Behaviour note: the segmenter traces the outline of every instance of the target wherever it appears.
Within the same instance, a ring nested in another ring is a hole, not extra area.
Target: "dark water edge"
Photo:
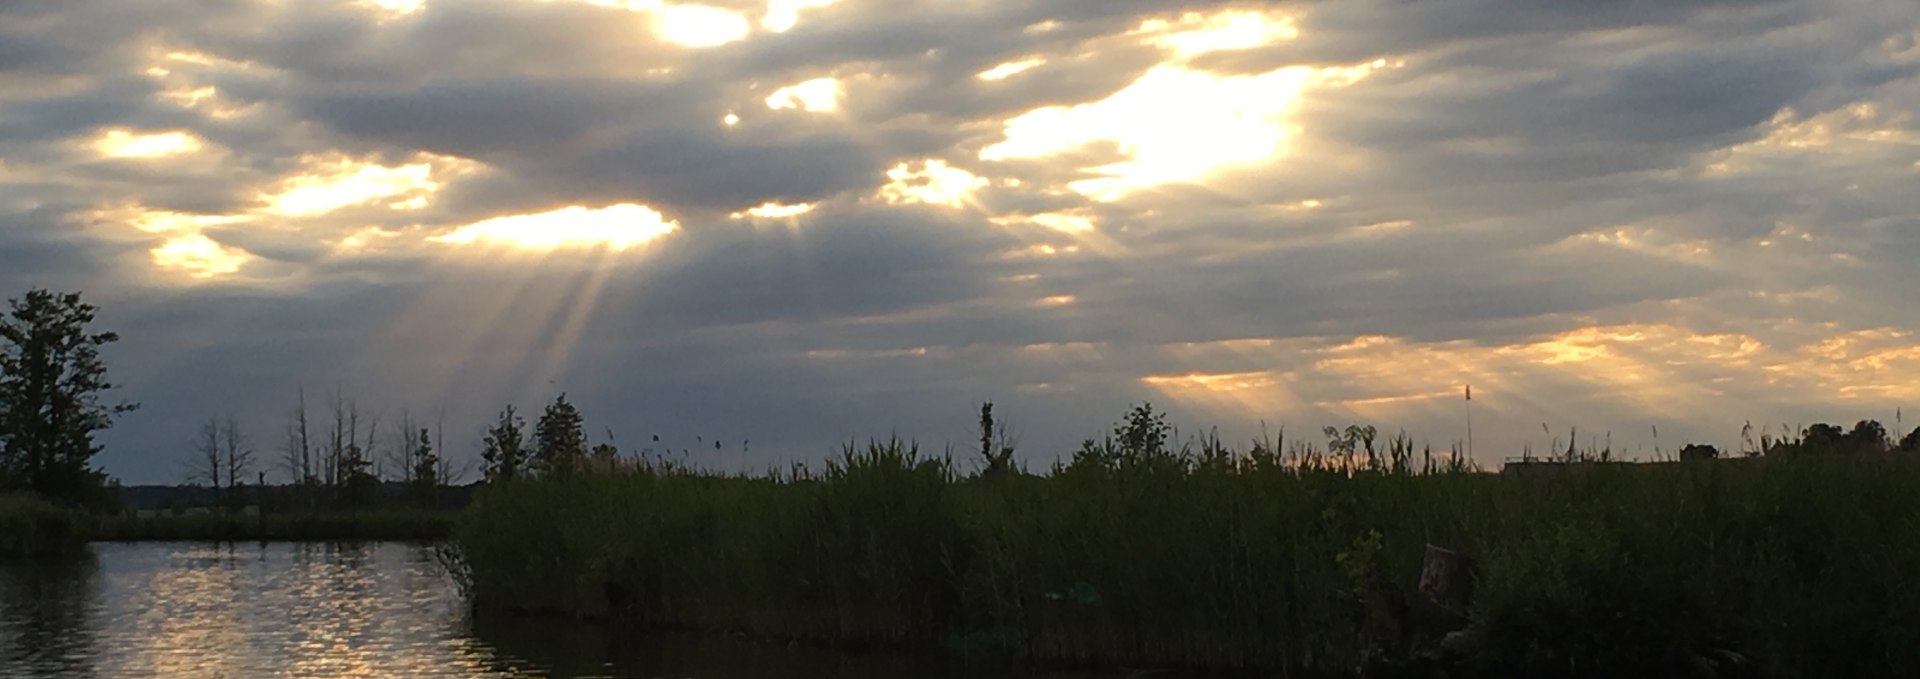
[[[409,543],[97,543],[75,556],[0,560],[0,678],[73,679],[85,677],[252,678],[256,677],[637,678],[751,679],[826,678],[865,679],[1031,677],[1053,679],[1192,676],[1114,668],[1082,672],[1020,667],[1004,663],[965,663],[941,654],[888,651],[848,651],[719,635],[649,631],[617,624],[537,617],[473,614],[428,545]]]
[[[491,613],[472,617],[473,633],[507,656],[526,659],[561,676],[730,677],[768,679],[838,678],[843,679],[917,678],[948,679],[1027,678],[1040,679],[1093,679],[1153,677],[1167,679],[1224,679],[1270,675],[1176,672],[1145,668],[1037,665],[998,660],[968,661],[941,652],[869,647],[849,649],[728,634],[685,630],[646,629],[618,623],[587,621],[546,616]]]

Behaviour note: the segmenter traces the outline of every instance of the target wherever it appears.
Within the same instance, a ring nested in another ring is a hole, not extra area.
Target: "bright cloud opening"
[[[573,206],[547,212],[491,218],[460,227],[449,233],[431,238],[437,242],[461,245],[492,243],[530,250],[550,251],[565,248],[606,248],[618,252],[651,242],[678,229],[679,225],[652,208],[632,203],[623,203],[597,209]]]
[[[996,81],[1005,79],[1024,72],[1046,63],[1044,58],[1035,57],[1002,63],[977,74],[976,78],[987,81]]]
[[[135,204],[130,204],[96,210],[87,214],[88,221],[95,224],[129,226],[144,234],[163,234],[196,233],[207,227],[243,222],[247,220],[246,215],[208,214],[195,214],[152,209]]]
[[[1259,75],[1224,76],[1172,66],[1159,66],[1104,100],[1080,105],[1044,107],[1007,121],[1004,140],[981,149],[980,158],[990,161],[1041,157],[1065,152],[1099,141],[1114,141],[1132,160],[1087,169],[1097,177],[1071,182],[1069,188],[1098,200],[1112,201],[1142,189],[1171,182],[1196,181],[1223,165],[1258,161],[1276,155],[1293,130],[1282,120],[1294,100],[1305,88],[1315,72],[1307,67],[1290,67]]]
[[[744,210],[731,213],[730,217],[734,219],[756,218],[769,219],[790,219],[812,211],[816,205],[812,203],[786,204],[770,201],[758,206]]]
[[[701,5],[666,5],[655,11],[656,22],[655,30],[664,39],[689,47],[714,47],[744,39],[750,30],[750,23],[738,13],[729,10]]]
[[[961,168],[951,166],[939,159],[930,159],[920,163],[920,169],[914,170],[911,163],[903,162],[888,170],[886,175],[891,182],[881,187],[880,196],[887,202],[895,204],[923,203],[959,207],[971,199],[974,192],[988,184],[988,180]]]
[[[1006,226],[1027,223],[1041,226],[1065,233],[1084,233],[1093,231],[1095,227],[1095,220],[1087,215],[1068,212],[1043,212],[1027,215],[1017,214],[992,217],[989,221],[997,225]]]
[[[800,10],[829,6],[838,0],[769,0],[767,10],[760,23],[763,28],[775,32],[786,32],[798,24]]]
[[[829,77],[823,77],[809,80],[778,89],[765,100],[768,107],[774,110],[796,109],[811,112],[829,112],[837,110],[842,90],[839,80]]]
[[[752,25],[740,14],[729,9],[695,4],[668,4],[660,0],[583,0],[589,4],[652,14],[654,33],[663,40],[684,46],[700,48],[714,47],[745,39]]]
[[[329,213],[339,209],[387,200],[386,208],[400,210],[418,209],[430,204],[431,196],[443,186],[435,175],[469,173],[479,168],[476,163],[453,157],[421,153],[413,162],[394,166],[383,165],[337,154],[304,158],[302,172],[283,181],[276,192],[263,196],[273,213],[294,216],[309,216]]]
[[[1228,11],[1211,15],[1190,12],[1173,21],[1154,19],[1143,22],[1135,32],[1150,36],[1151,43],[1170,49],[1182,60],[1211,52],[1255,48],[1298,37],[1299,32],[1291,17],[1283,14],[1248,11]]]
[[[202,141],[193,134],[182,131],[173,131],[157,133],[137,133],[125,128],[113,128],[104,131],[89,144],[95,151],[106,157],[129,159],[152,159],[192,153],[204,147]]]
[[[426,4],[426,0],[360,0],[355,4],[386,13],[391,17],[396,17],[410,15],[421,11]]]
[[[149,252],[154,265],[161,269],[185,274],[191,278],[205,280],[238,272],[252,256],[244,250],[223,245],[198,232],[169,239]]]

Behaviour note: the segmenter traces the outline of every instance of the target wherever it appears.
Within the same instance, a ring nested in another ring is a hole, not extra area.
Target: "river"
[[[708,636],[647,635],[555,620],[474,619],[428,547],[401,543],[335,545],[312,543],[97,543],[86,555],[57,560],[0,561],[0,676],[11,678],[152,677],[204,679],[278,677],[669,677],[699,679],[897,678],[924,677],[963,679],[1009,676],[1006,668],[969,666],[942,658],[907,654],[842,654],[819,649],[761,644]],[[1125,672],[1108,672],[1086,676],[1125,677]]]

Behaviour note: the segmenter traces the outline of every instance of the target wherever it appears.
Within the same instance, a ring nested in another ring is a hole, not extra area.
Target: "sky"
[[[509,403],[531,413],[563,391],[583,410],[595,441],[672,450],[710,469],[754,470],[825,458],[847,440],[902,435],[933,451],[973,447],[979,403],[992,400],[1030,466],[1041,470],[1144,400],[1168,412],[1183,437],[1215,429],[1231,443],[1266,433],[1322,442],[1321,427],[1369,424],[1445,450],[1469,435],[1480,464],[1577,441],[1648,459],[1695,441],[1736,448],[1741,430],[1900,417],[1920,400],[1920,130],[1920,17],[1909,0],[1151,2],[1140,0],[359,0],[0,0],[0,291],[81,290],[122,340],[106,353],[118,398],[143,404],[102,436],[101,466],[127,483],[177,483],[195,430],[209,418],[235,418],[264,458],[276,458],[302,390],[316,418],[336,394],[393,431],[402,414],[442,430],[446,455],[473,460],[487,420]]]

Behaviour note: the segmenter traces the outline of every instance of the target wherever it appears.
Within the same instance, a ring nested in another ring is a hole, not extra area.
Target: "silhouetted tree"
[[[410,455],[412,466],[410,474],[409,484],[416,501],[430,506],[437,503],[437,493],[440,482],[439,473],[440,461],[434,450],[428,428],[418,429],[418,437]]]
[[[1721,451],[1714,446],[1706,444],[1689,444],[1682,447],[1678,454],[1681,461],[1701,461],[1718,459],[1721,455]]]
[[[1902,438],[1897,447],[1898,450],[1904,452],[1920,452],[1920,427],[1917,427],[1903,438]]]
[[[286,471],[291,485],[295,488],[301,502],[311,508],[312,490],[319,480],[315,475],[313,456],[315,451],[310,430],[307,404],[303,388],[299,394],[299,399],[295,410],[289,413],[286,428],[286,443],[284,447],[282,465]]]
[[[1015,445],[1004,422],[996,422],[992,410],[994,405],[990,402],[984,402],[981,407],[980,418],[980,454],[983,466],[980,474],[985,477],[996,477],[1010,472],[1012,465],[1011,459],[1015,451]]]
[[[525,456],[522,421],[517,415],[513,406],[509,405],[500,415],[495,425],[488,430],[482,455],[485,479],[490,482],[515,479],[518,475]]]
[[[1842,452],[1847,438],[1840,428],[1834,425],[1823,423],[1817,423],[1804,430],[1796,452],[1803,453],[1821,454]]]
[[[1131,408],[1123,421],[1116,423],[1112,433],[1101,441],[1089,439],[1084,441],[1080,450],[1074,453],[1068,469],[1108,468],[1181,463],[1167,447],[1167,442],[1172,433],[1172,427],[1166,422],[1164,413],[1155,412],[1150,403],[1144,402]]]
[[[191,452],[186,461],[188,483],[205,482],[213,491],[216,505],[224,505],[224,466],[222,462],[222,431],[218,418],[210,418],[202,424]]]
[[[9,312],[0,318],[0,488],[25,488],[62,502],[79,504],[100,501],[106,475],[91,466],[91,459],[102,449],[93,439],[95,433],[110,427],[115,416],[134,410],[137,404],[103,405],[99,397],[114,386],[108,379],[100,348],[119,339],[113,332],[89,333],[88,326],[94,322],[97,308],[82,301],[79,293],[55,293],[34,287],[19,299],[11,299]]]
[[[1851,430],[1845,431],[1835,425],[1823,423],[1815,424],[1802,430],[1798,439],[1784,435],[1777,440],[1762,436],[1762,446],[1768,455],[1836,455],[1885,452],[1890,447],[1889,437],[1883,425],[1874,420],[1864,420],[1857,423]]]
[[[584,420],[577,408],[567,401],[566,395],[562,393],[546,409],[536,424],[535,464],[542,473],[563,473],[576,467],[587,453],[587,442],[583,430]]]
[[[1852,430],[1846,436],[1845,446],[1848,452],[1884,452],[1888,447],[1889,437],[1883,425],[1875,420],[1864,420],[1858,422]]]
[[[379,479],[373,472],[371,455],[361,442],[356,440],[348,443],[344,449],[339,464],[340,481],[338,491],[339,503],[347,507],[360,507],[372,504],[379,485]]]
[[[245,477],[250,474],[255,454],[248,445],[236,419],[229,415],[221,425],[220,430],[222,441],[222,458],[221,463],[225,470],[227,487],[224,502],[225,506],[237,507],[245,503],[243,491]]]

